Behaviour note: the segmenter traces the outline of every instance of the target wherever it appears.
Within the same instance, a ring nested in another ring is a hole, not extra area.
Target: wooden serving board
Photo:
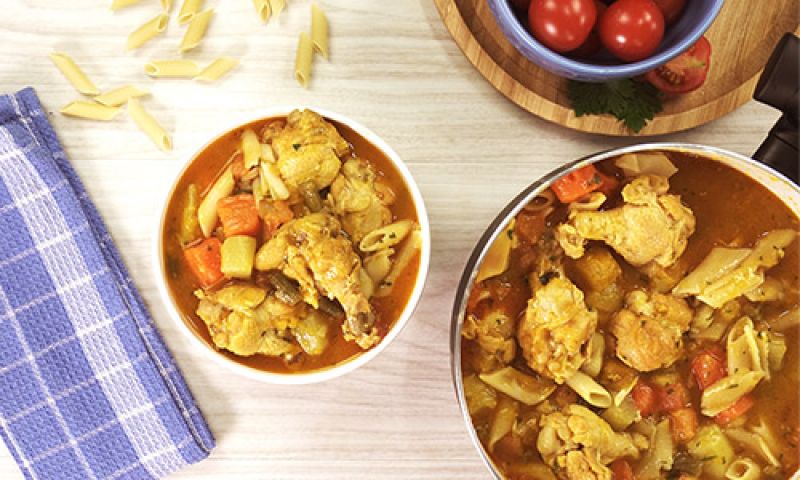
[[[713,48],[711,69],[706,84],[698,91],[665,101],[664,110],[637,135],[664,134],[692,128],[723,116],[750,100],[761,72],[773,49],[785,32],[800,33],[800,0],[727,0],[707,35]],[[505,37],[496,22],[485,0],[435,0],[442,18],[454,39],[469,60],[490,83],[508,98],[523,108],[545,119],[573,129],[594,133],[622,136],[634,135],[610,115],[576,117],[570,108],[566,93],[566,81],[535,65],[518,52]]]

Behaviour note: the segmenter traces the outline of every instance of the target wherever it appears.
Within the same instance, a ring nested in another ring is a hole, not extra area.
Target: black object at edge
[[[800,130],[800,119],[798,101],[798,90],[800,86],[800,38],[788,32],[782,38],[773,52],[755,89],[754,99],[780,110],[784,114],[771,130],[767,138],[753,155],[754,158],[772,167],[796,183],[800,185],[800,152],[798,148],[798,138]]]

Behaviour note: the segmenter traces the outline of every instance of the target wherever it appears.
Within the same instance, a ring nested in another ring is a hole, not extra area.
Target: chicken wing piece
[[[394,202],[394,194],[390,189],[381,183],[376,182],[377,176],[373,168],[365,161],[361,159],[351,159],[344,163],[339,174],[331,185],[330,196],[334,212],[342,218],[342,225],[357,245],[366,234],[392,222],[392,212],[386,207]]]
[[[308,314],[308,307],[301,303],[295,306],[289,306],[271,295],[265,297],[262,290],[260,303],[256,305],[249,301],[236,302],[236,310],[229,310],[231,296],[240,292],[228,290],[236,287],[228,287],[214,294],[206,295],[200,290],[194,293],[200,299],[196,313],[206,323],[213,342],[218,347],[242,356],[261,354],[272,356],[291,356],[300,352],[300,348],[293,343],[290,328]],[[249,287],[250,300],[257,298],[253,294],[257,288]]]
[[[621,457],[629,457],[638,458],[640,451],[647,448],[647,440],[641,435],[615,432],[608,423],[590,410],[577,404],[570,404],[560,411],[544,415],[540,421],[541,428],[537,440],[537,448],[547,464],[554,468],[560,478],[567,480],[608,480],[612,478],[611,471],[606,465]]]
[[[586,241],[591,240],[602,240],[616,251],[632,265],[640,267],[653,262],[664,268],[674,264],[686,248],[688,239],[694,233],[696,221],[693,212],[682,204],[679,195],[668,194],[669,184],[666,178],[653,175],[644,175],[635,179],[622,190],[624,205],[610,210],[600,211],[572,210],[567,222],[558,227],[557,234],[559,242],[569,257],[578,258],[584,255]]]
[[[341,166],[340,158],[350,152],[350,147],[333,125],[329,123],[318,114],[309,110],[299,111],[295,110],[287,117],[286,126],[278,133],[272,137],[272,146],[277,158],[277,168],[290,191],[295,192],[301,184],[311,183],[317,190],[330,186],[339,171]]]
[[[546,284],[536,289],[533,297],[529,300],[525,315],[517,328],[517,339],[529,366],[538,373],[561,384],[576,372],[587,358],[588,343],[597,328],[597,313],[588,310],[584,302],[584,295],[572,282],[562,275],[559,275],[548,280]]]
[[[379,341],[375,324],[375,317],[362,281],[361,261],[338,221],[329,213],[319,212],[290,221],[279,230],[276,235],[259,249],[255,261],[255,268],[261,271],[279,269],[287,276],[299,282],[304,301],[316,309],[319,305],[319,294],[338,300],[345,312],[346,319],[342,326],[346,339],[353,340],[365,350]]]
[[[693,316],[693,311],[683,299],[671,295],[654,292],[650,293],[643,290],[634,290],[627,295],[625,307],[615,315],[611,322],[610,332],[617,338],[616,354],[624,363],[641,372],[646,372],[670,366],[679,358],[683,347],[682,336],[688,329]]]

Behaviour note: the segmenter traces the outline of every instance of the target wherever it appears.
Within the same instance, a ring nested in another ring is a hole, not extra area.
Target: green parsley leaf
[[[628,79],[623,79],[600,83],[588,83],[568,80],[568,96],[576,116],[607,114],[611,114],[621,121],[630,130],[637,133],[663,108],[659,91],[649,83]]]

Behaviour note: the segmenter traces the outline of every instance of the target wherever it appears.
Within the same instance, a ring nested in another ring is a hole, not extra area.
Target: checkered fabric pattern
[[[207,457],[215,442],[177,367],[159,335],[100,216],[68,160],[33,90],[27,89],[14,95],[0,96],[0,433],[27,479],[149,479],[161,477]]]

